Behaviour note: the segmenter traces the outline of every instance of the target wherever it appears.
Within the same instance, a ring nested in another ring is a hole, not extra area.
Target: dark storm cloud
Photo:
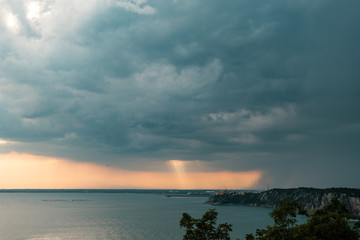
[[[357,13],[360,5],[357,1],[116,1],[85,2],[25,1],[0,1],[2,8],[0,60],[0,139],[22,142],[14,146],[2,147],[1,151],[22,151],[116,164],[116,162],[175,159],[212,161],[219,169],[242,170],[261,169],[268,175],[266,181],[285,186],[284,179],[289,179],[288,184],[309,184],[301,173],[312,167],[326,166],[324,172],[315,169],[307,179],[318,180],[319,185],[354,185],[349,177],[359,165],[356,161],[360,155],[356,145],[360,130],[359,82],[360,34],[357,30],[360,18]],[[338,166],[343,167],[341,176],[331,179]]]

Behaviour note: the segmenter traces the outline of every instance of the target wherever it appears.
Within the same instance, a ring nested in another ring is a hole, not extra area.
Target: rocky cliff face
[[[360,189],[340,188],[319,189],[311,188],[295,188],[291,189],[273,189],[258,193],[244,193],[226,192],[209,197],[208,203],[213,204],[236,204],[266,207],[276,207],[280,200],[295,200],[303,204],[303,205],[307,211],[312,212],[330,203],[332,198],[336,198],[347,206],[351,213],[355,216],[360,216]]]

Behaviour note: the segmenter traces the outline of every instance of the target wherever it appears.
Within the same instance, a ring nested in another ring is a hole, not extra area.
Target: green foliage
[[[256,233],[257,239],[265,240],[270,239],[278,240],[301,239],[297,236],[299,236],[298,225],[296,224],[297,220],[296,217],[299,215],[306,215],[306,211],[304,209],[301,204],[295,201],[285,201],[283,200],[279,202],[278,207],[271,212],[270,215],[274,220],[274,226],[267,226],[266,229],[257,229]],[[251,239],[250,235],[247,239]]]
[[[305,233],[306,239],[318,239],[341,240],[339,239],[348,240],[355,240],[359,239],[359,232],[355,225],[354,229],[350,227],[346,219],[350,218],[350,214],[345,205],[340,202],[336,199],[332,199],[331,203],[330,203],[323,208],[315,212],[303,227]]]
[[[202,217],[201,219],[197,219],[192,217],[187,213],[183,213],[183,217],[180,221],[180,227],[186,228],[186,232],[184,236],[183,235],[183,240],[230,240],[229,232],[232,231],[232,225],[227,223],[220,224],[216,228],[216,222],[218,213],[213,209],[209,209]]]
[[[358,222],[351,228],[347,221],[351,213],[347,210],[346,206],[334,197],[329,204],[310,215],[308,215],[300,203],[293,201],[280,201],[277,208],[273,210],[270,214],[274,221],[273,226],[268,226],[264,229],[257,229],[255,237],[253,234],[246,234],[246,240],[358,240],[360,236],[360,222]],[[230,240],[229,232],[232,231],[231,225],[227,223],[221,224],[217,228],[215,227],[217,216],[215,209],[211,209],[205,213],[201,219],[195,219],[185,212],[180,222],[180,226],[186,228],[186,232],[183,238],[185,240]],[[309,218],[302,224],[297,225],[297,218],[300,214]]]
[[[305,211],[300,204],[295,201],[281,201],[276,209],[271,212],[270,215],[274,220],[274,226],[267,226],[266,229],[258,229],[256,232],[256,238],[251,234],[246,236],[247,240],[308,240],[359,240],[359,230],[356,224],[352,229],[346,220],[351,216],[349,212],[344,204],[334,198],[330,203],[323,208],[316,211],[314,214],[310,215],[306,223],[298,225],[296,223],[296,217],[299,215],[306,215]]]
[[[255,240],[255,236],[254,238],[253,234],[246,234],[246,240]]]
[[[307,214],[305,210],[301,204],[295,201],[287,201],[281,200],[278,205],[278,207],[271,212],[270,215],[274,220],[275,225],[277,225],[285,229],[289,229],[295,226],[297,219],[296,220],[297,215],[304,215],[306,216]]]

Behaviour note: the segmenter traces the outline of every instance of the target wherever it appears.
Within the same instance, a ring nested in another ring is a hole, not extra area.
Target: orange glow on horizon
[[[236,189],[244,189],[255,188],[262,175],[261,171],[232,172],[228,171],[208,172],[187,172],[183,167],[184,161],[174,160],[168,161],[174,164],[174,172],[133,171],[116,168],[107,167],[93,163],[78,162],[62,159],[24,154],[14,153],[0,154],[0,188],[5,189],[82,189],[86,188],[91,189],[97,188],[98,189],[127,189],[131,188],[138,189],[217,189],[221,188]]]

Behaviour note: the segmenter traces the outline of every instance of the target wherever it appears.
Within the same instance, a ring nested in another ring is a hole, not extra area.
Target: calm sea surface
[[[201,217],[204,212],[210,208],[215,208],[219,212],[218,223],[227,222],[233,224],[232,238],[241,237],[243,240],[246,233],[254,233],[257,228],[262,228],[272,223],[268,214],[272,209],[241,206],[212,206],[204,203],[207,198],[169,198],[163,195],[151,194],[119,193],[0,193],[0,239],[9,240],[24,240],[71,239],[92,240],[98,239],[135,240],[181,240],[185,229],[180,229],[179,224],[183,212],[187,212],[194,217]]]

